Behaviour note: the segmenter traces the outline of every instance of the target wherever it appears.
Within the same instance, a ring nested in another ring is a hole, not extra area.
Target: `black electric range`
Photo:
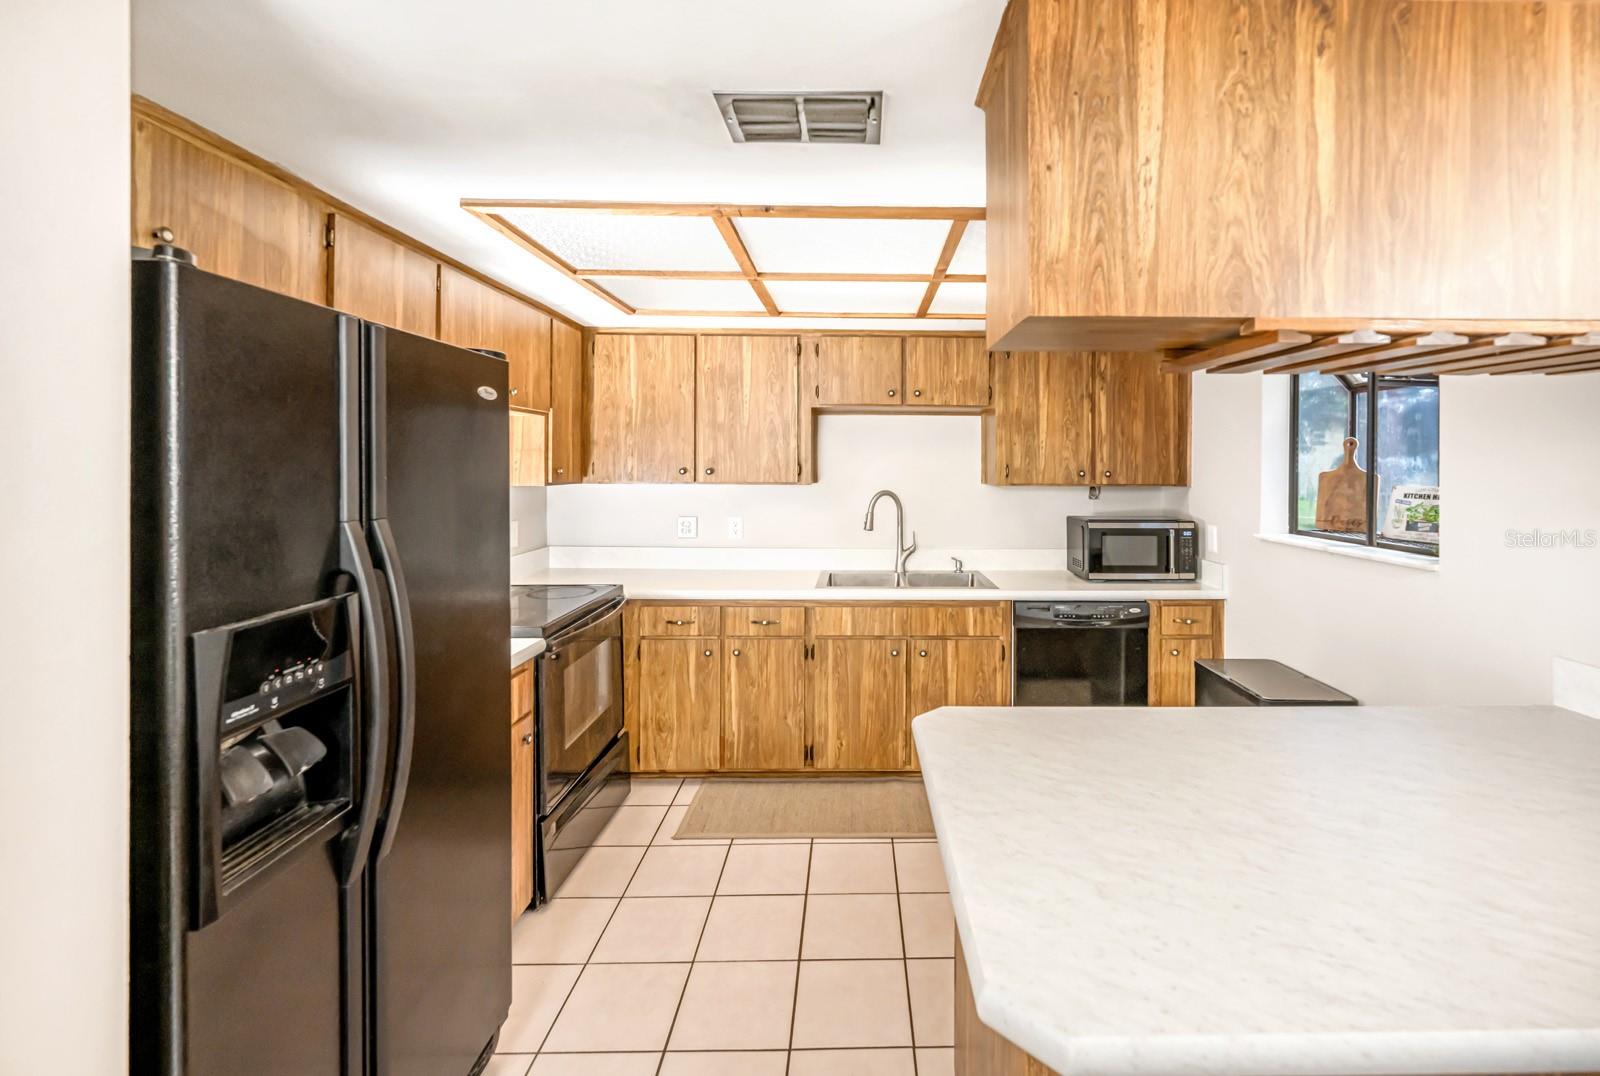
[[[511,621],[513,638],[544,638],[555,634],[608,604],[623,599],[622,586],[615,584],[556,584],[552,585],[520,585],[511,587]]]

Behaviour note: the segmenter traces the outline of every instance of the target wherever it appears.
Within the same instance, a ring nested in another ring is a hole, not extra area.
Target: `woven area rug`
[[[796,779],[707,779],[697,792],[674,837],[681,839],[710,838],[812,837],[829,838],[933,838],[932,818],[920,778]]]

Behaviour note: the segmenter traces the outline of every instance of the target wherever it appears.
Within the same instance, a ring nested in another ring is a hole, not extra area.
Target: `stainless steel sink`
[[[914,571],[899,575],[893,572],[822,572],[817,584],[817,588],[914,588],[997,589],[996,585],[979,571]]]

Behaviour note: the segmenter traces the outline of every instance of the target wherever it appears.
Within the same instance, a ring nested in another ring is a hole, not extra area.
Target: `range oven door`
[[[1185,555],[1193,548],[1193,529],[1189,529],[1187,544],[1182,539],[1180,526],[1170,522],[1139,522],[1121,521],[1117,523],[1089,524],[1085,526],[1086,579],[1095,580],[1130,580],[1137,581],[1188,580],[1196,577],[1191,557]]]
[[[611,745],[623,730],[622,675],[622,604],[619,600],[549,639],[547,650],[537,658],[538,678],[537,814],[541,819],[560,809],[562,801],[580,777]]]

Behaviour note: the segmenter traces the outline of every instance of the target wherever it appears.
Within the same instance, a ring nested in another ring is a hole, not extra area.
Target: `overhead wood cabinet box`
[[[1600,313],[1600,276],[1592,268],[1600,236],[1593,181],[1600,167],[1600,3],[1225,0],[1012,0],[1003,17],[977,100],[987,113],[988,341],[991,349],[1123,351],[1213,344],[1247,329],[1418,320],[1444,327],[1592,318]]]

